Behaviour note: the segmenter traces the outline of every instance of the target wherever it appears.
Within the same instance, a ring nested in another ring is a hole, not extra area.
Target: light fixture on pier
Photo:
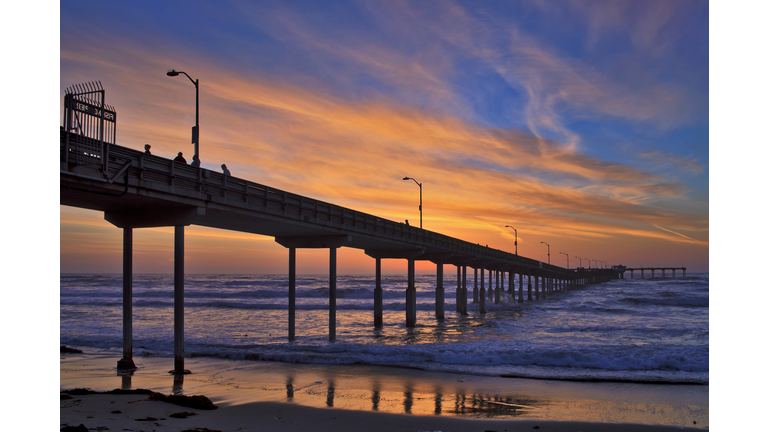
[[[562,252],[558,252],[561,254],[562,254],[566,255],[567,259],[567,269],[569,269],[569,254]]]
[[[551,264],[550,259],[550,245],[546,242],[543,241],[539,243],[545,244],[547,245],[548,251],[548,264]]]
[[[196,123],[192,130],[192,142],[194,145],[194,154],[199,161],[199,80],[193,80],[186,72],[180,71],[175,71],[173,69],[167,72],[167,76],[174,77],[180,74],[185,74],[194,85],[196,90]]]
[[[515,232],[515,254],[518,255],[518,250],[517,246],[518,242],[517,237],[517,230],[513,227],[508,225],[504,227],[512,228]]]
[[[422,202],[422,184],[417,181],[416,179],[408,177],[404,177],[403,180],[412,180],[419,186],[420,190],[420,203],[419,207],[420,215],[420,228],[423,228],[423,223]]]

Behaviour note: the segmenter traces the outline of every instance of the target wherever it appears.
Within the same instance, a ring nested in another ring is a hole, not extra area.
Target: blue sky
[[[175,67],[200,80],[201,159],[205,168],[216,169],[224,161],[236,176],[396,220],[417,219],[413,186],[399,180],[408,175],[424,183],[424,228],[506,250],[513,250],[514,234],[506,225],[518,227],[522,255],[546,260],[541,240],[557,246],[557,250],[614,264],[637,265],[684,265],[707,272],[709,264],[709,4],[702,1],[594,1],[503,1],[145,2],[63,1],[60,20],[60,98],[69,85],[99,79],[107,91],[107,102],[118,110],[118,144],[137,149],[150,142],[156,154],[172,156],[179,150],[190,156],[189,129],[194,122],[194,88],[185,77],[167,78],[164,72]],[[94,247],[101,255],[119,257],[119,247],[103,238],[120,234],[97,214],[61,207],[62,270],[113,269],[119,259],[83,267]],[[254,250],[267,255],[279,250],[268,238],[257,241],[227,234],[218,243],[223,249]],[[199,228],[188,235],[201,237],[200,254],[193,246],[186,259],[213,262],[202,253],[219,234]],[[139,269],[162,272],[167,260],[148,256],[146,263],[139,257]],[[225,271],[268,272],[270,267],[255,269],[242,262]],[[368,264],[359,256],[348,271],[362,271]],[[149,249],[164,256],[169,247],[158,244]]]

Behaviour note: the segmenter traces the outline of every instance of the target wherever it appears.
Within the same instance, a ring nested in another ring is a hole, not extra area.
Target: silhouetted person
[[[227,176],[231,176],[231,174],[229,170],[227,168],[225,164],[222,164],[221,167],[222,170],[224,175]]]
[[[200,165],[200,161],[197,155],[193,155],[192,161],[190,165],[194,167],[199,167]]]
[[[405,224],[408,225],[409,225],[409,221],[407,220],[405,220]]]
[[[183,156],[182,152],[179,152],[176,158],[174,158],[174,161],[179,162],[186,164],[187,163]]]
[[[145,149],[144,154],[146,154],[151,155],[150,148],[152,147],[148,144],[145,144],[144,149]]]

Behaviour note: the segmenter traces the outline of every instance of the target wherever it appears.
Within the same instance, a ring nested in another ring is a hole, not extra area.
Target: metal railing
[[[126,179],[135,179],[140,187],[168,191],[173,186],[173,193],[282,217],[356,233],[393,240],[414,248],[428,248],[464,257],[491,261],[485,268],[500,267],[521,267],[527,270],[567,275],[574,275],[573,271],[507,252],[458,239],[437,233],[278,189],[232,176],[226,176],[219,172],[175,162],[170,159],[115,145],[109,145],[109,163],[102,173],[105,179],[115,179],[123,174],[130,164]],[[83,140],[87,138],[69,134],[70,141]],[[121,177],[115,183],[122,183]]]

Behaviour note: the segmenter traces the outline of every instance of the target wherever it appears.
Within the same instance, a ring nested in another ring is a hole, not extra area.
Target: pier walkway
[[[641,267],[639,268],[625,268],[624,272],[629,271],[630,273],[630,278],[634,278],[634,271],[640,271],[641,278],[645,278],[645,272],[650,270],[652,278],[656,277],[655,274],[656,271],[661,271],[662,277],[666,277],[666,272],[671,270],[673,279],[676,275],[676,270],[682,270],[683,276],[686,277],[686,267]],[[623,271],[620,277],[623,278]]]
[[[359,248],[375,260],[375,278],[373,326],[382,326],[381,259],[404,259],[408,261],[408,284],[405,288],[406,305],[405,318],[407,328],[416,326],[415,260],[430,261],[436,265],[435,319],[444,319],[444,265],[454,265],[457,271],[456,312],[467,316],[467,266],[479,273],[472,295],[481,313],[485,313],[485,300],[499,303],[507,274],[507,294],[519,302],[545,298],[547,292],[620,278],[624,268],[571,270],[350,209],[206,169],[192,166],[114,144],[116,113],[103,103],[104,90],[98,85],[70,89],[65,97],[65,125],[60,132],[60,204],[103,212],[105,220],[123,229],[123,358],[117,366],[132,369],[132,259],[133,229],[174,226],[174,334],[175,372],[183,373],[184,283],[184,227],[198,225],[274,237],[276,242],[289,249],[288,302],[289,341],[295,339],[296,248],[324,248],[329,250],[329,340],[336,340],[336,257],[338,247]],[[515,292],[516,274],[519,283]],[[487,291],[485,279],[488,270]]]

